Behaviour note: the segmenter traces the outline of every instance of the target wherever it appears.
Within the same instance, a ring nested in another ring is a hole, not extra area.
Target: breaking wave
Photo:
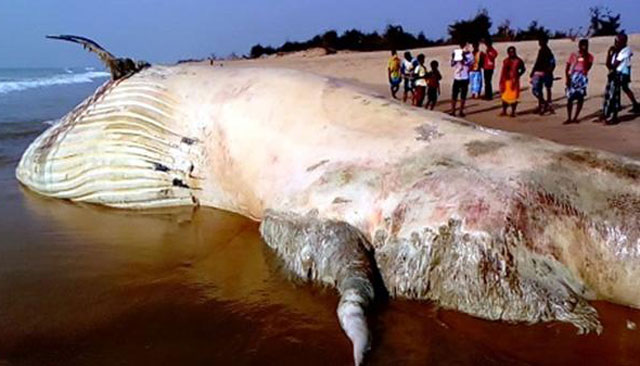
[[[16,80],[4,80],[0,81],[0,94],[5,94],[30,89],[39,88],[57,85],[87,83],[94,81],[94,80],[108,77],[109,73],[101,71],[89,71],[77,74],[70,72],[72,70],[66,69],[65,73],[35,78],[27,78]]]

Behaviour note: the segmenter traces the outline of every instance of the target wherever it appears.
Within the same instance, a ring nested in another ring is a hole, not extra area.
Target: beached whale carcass
[[[15,174],[26,187],[47,196],[133,209],[181,205],[203,205],[236,212],[261,222],[261,234],[290,270],[301,277],[335,286],[341,295],[338,311],[339,322],[353,343],[355,363],[360,363],[370,344],[365,309],[383,291],[393,296],[430,300],[442,306],[489,319],[519,322],[562,321],[573,323],[582,330],[601,330],[597,315],[587,300],[601,299],[640,308],[640,162],[594,150],[564,146],[536,138],[483,128],[453,117],[407,107],[327,78],[291,70],[229,67],[217,68],[199,64],[141,67],[134,63],[113,63],[122,67],[115,77],[28,146]]]

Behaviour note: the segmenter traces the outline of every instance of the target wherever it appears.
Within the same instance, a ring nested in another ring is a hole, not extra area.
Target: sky
[[[157,63],[170,63],[182,59],[207,57],[212,54],[226,56],[233,52],[246,55],[254,44],[279,45],[286,41],[300,41],[332,29],[340,32],[353,28],[365,31],[382,31],[387,24],[401,24],[406,30],[416,33],[423,31],[427,37],[435,39],[446,36],[447,25],[456,20],[472,17],[482,8],[487,8],[495,26],[507,19],[516,27],[524,28],[533,20],[555,31],[588,26],[589,6],[602,5],[622,15],[622,27],[629,33],[640,32],[640,0],[422,0],[414,2],[367,0],[251,0],[235,1],[189,0],[0,0],[0,67],[64,67],[98,65],[94,57],[75,45],[44,39],[46,34],[74,34],[92,38],[117,56],[126,56]]]

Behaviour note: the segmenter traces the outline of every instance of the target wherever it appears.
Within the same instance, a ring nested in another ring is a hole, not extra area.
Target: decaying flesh
[[[261,229],[265,242],[279,254],[288,268],[301,277],[338,287],[341,297],[338,312],[341,324],[354,344],[354,360],[359,363],[369,343],[365,312],[374,297],[372,278],[379,276],[389,295],[430,301],[483,318],[513,322],[566,321],[588,332],[601,330],[596,311],[586,301],[600,299],[640,308],[640,164],[633,160],[594,150],[563,146],[531,137],[487,129],[442,114],[413,109],[322,77],[288,70],[180,65],[169,67],[154,66],[129,77],[110,82],[36,140],[25,153],[17,169],[17,178],[30,189],[48,196],[133,209],[178,205],[203,205],[236,212],[256,220],[264,220]]]

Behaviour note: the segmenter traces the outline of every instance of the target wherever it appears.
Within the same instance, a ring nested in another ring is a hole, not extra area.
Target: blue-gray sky
[[[172,62],[179,59],[205,57],[212,53],[223,57],[232,52],[244,55],[255,43],[278,45],[288,40],[302,40],[331,29],[343,31],[354,27],[363,31],[383,30],[386,24],[402,24],[406,30],[414,32],[423,31],[430,39],[446,36],[447,25],[457,19],[468,18],[482,8],[488,9],[495,25],[509,18],[515,27],[526,27],[531,20],[537,20],[547,28],[564,30],[588,25],[589,7],[595,5],[605,5],[615,12],[622,13],[622,26],[629,32],[640,32],[640,0],[427,0],[411,2],[370,0],[246,0],[238,1],[168,0],[1,0],[0,5],[0,67],[84,66],[97,64],[92,57],[77,46],[43,39],[45,34],[76,34],[93,38],[116,55],[125,55],[154,62]]]

